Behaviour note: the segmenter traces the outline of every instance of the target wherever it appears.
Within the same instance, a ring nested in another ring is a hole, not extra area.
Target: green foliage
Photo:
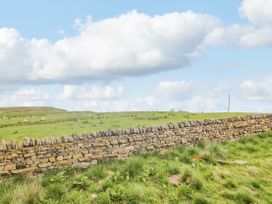
[[[170,161],[172,162],[168,162],[166,166],[166,171],[168,175],[172,175],[177,174],[180,172],[180,164],[176,162]]]
[[[190,188],[194,190],[199,191],[203,188],[203,183],[197,178],[193,178],[190,184]]]
[[[99,195],[97,199],[96,198],[97,203],[102,204],[111,204],[112,203],[111,200],[110,195],[108,191],[107,191],[105,192],[104,192],[100,194]]]
[[[235,189],[236,187],[235,183],[231,180],[228,180],[224,185],[226,188],[231,189]]]
[[[262,188],[261,187],[260,183],[256,182],[258,181],[250,180],[249,182],[251,186],[255,188],[256,189]]]
[[[78,178],[74,181],[73,180],[72,187],[75,188],[82,190],[87,190],[87,189],[90,185],[90,184],[87,177],[83,176],[81,176]]]
[[[216,144],[211,144],[209,148],[210,155],[214,158],[219,159],[226,159],[227,154],[225,149],[224,151],[223,149],[220,145]]]
[[[264,134],[252,139],[244,139],[242,144],[240,141],[232,141],[227,143],[209,144],[205,144],[205,147],[179,147],[141,156],[135,156],[122,161],[113,160],[98,165],[90,166],[86,169],[70,168],[62,170],[50,172],[36,177],[16,176],[5,181],[0,182],[0,203],[7,204],[43,204],[74,203],[78,204],[93,203],[103,203],[107,204],[112,203],[218,203],[218,201],[225,203],[236,203],[240,204],[261,203],[269,203],[272,199],[272,179],[272,160],[271,155],[272,134]],[[173,185],[170,181],[171,174],[180,182],[178,185]],[[247,162],[245,165],[239,165],[234,162],[237,160],[243,160]],[[253,146],[257,151],[249,152],[247,146]],[[218,162],[213,162],[224,157],[225,165]],[[191,161],[185,164],[181,158],[187,158]]]
[[[181,179],[182,182],[188,184],[191,182],[193,175],[192,177],[192,173],[189,169],[185,169],[185,171],[184,171],[182,176]]]
[[[206,145],[203,141],[199,141],[196,146],[202,149],[204,149]]]
[[[140,158],[129,158],[121,171],[121,174],[126,177],[127,181],[128,180],[135,177],[140,174],[143,170],[144,161]]]
[[[99,164],[100,165],[94,165],[90,167],[86,174],[87,176],[88,177],[92,179],[97,181],[102,179],[106,177],[107,177],[107,172],[104,166]]]
[[[193,191],[192,190],[189,186],[185,185],[182,185],[179,189],[178,191],[178,195],[180,199],[187,200],[191,200],[193,195]]]
[[[210,153],[205,152],[201,157],[203,159],[201,160],[207,163],[211,164],[215,163],[215,161],[213,157]]]
[[[198,196],[194,198],[194,204],[208,204],[209,203],[207,199],[203,196]]]
[[[225,192],[223,195],[223,197],[225,197],[230,200],[232,200],[239,204],[249,204],[254,203],[254,199],[252,198],[248,192],[244,191],[240,191],[242,190],[239,191],[234,193]]]
[[[46,187],[47,191],[46,193],[46,197],[53,200],[63,200],[63,198],[67,191],[67,189],[64,185],[58,184],[53,184],[55,185],[50,185]]]

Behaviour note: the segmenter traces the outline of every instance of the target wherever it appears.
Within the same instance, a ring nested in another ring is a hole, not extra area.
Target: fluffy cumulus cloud
[[[80,81],[88,79],[97,79],[118,78],[124,76],[129,76],[142,75],[172,69],[183,67],[199,56],[201,43],[205,37],[219,22],[217,18],[213,16],[195,13],[190,11],[182,13],[175,12],[162,15],[150,16],[136,11],[132,11],[117,17],[102,20],[94,22],[90,19],[83,23],[77,23],[79,31],[76,36],[62,39],[52,44],[45,39],[24,39],[16,30],[5,28],[0,29],[0,78],[1,82],[19,81],[47,83],[74,81]]]
[[[270,0],[244,0],[241,5],[239,9],[241,15],[249,20],[253,27],[254,28],[251,32],[245,33],[241,36],[241,44],[245,46],[252,47],[265,47],[272,46],[272,1]]]
[[[193,92],[195,92],[199,87],[200,89],[200,86],[190,81],[185,81],[181,80],[183,81],[161,81],[157,87],[156,87],[155,91],[157,94],[170,99],[172,100],[189,99]]]
[[[246,99],[254,101],[271,101],[272,99],[272,88],[271,90],[272,84],[272,76],[268,76],[265,80],[259,81],[250,80],[244,81],[241,85],[241,89]]]
[[[162,106],[164,110],[170,110],[170,109],[187,111],[200,112],[212,112],[216,110],[219,111],[227,111],[227,107],[226,109],[228,94],[232,93],[233,88],[230,84],[221,82],[217,84],[205,83],[201,83],[189,81],[161,81],[155,89],[154,93],[157,103],[158,101],[161,108]]]
[[[50,105],[50,100],[52,96],[48,93],[44,92],[39,89],[29,87],[25,87],[23,88],[19,88],[18,90],[14,89],[10,90],[6,92],[1,93],[1,97],[0,106],[6,106],[4,107],[11,106],[35,106],[46,105]]]
[[[252,23],[258,26],[264,26],[271,25],[272,27],[272,1],[270,0],[244,0],[242,3],[240,8],[239,9],[241,16],[246,18]]]
[[[224,25],[214,28],[206,38],[203,44],[207,46],[216,45],[230,45],[246,47],[272,47],[272,0],[243,0],[239,9],[240,15],[244,18],[248,20],[248,24],[244,25],[237,24],[231,25]]]
[[[32,100],[36,101],[40,100],[40,101],[44,100],[48,100],[50,95],[46,93],[44,93],[39,90],[32,88],[28,88],[30,89],[21,89],[17,91],[13,94],[12,93],[11,98],[18,100]]]
[[[92,87],[77,85],[65,85],[63,89],[62,93],[59,94],[58,99],[61,100],[97,100],[95,101],[103,100],[114,100],[120,98],[124,93],[124,87],[119,85],[120,86],[110,86],[108,85],[103,87],[93,86]]]

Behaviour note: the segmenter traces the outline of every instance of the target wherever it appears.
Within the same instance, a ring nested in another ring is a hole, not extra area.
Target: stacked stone
[[[0,144],[0,176],[8,176],[21,173],[32,174],[46,171],[52,169],[56,169],[79,164],[95,164],[102,161],[114,158],[119,159],[123,159],[131,155],[138,154],[155,150],[159,150],[180,145],[194,145],[200,141],[209,142],[229,140],[236,139],[245,136],[270,131],[272,130],[272,115],[257,115],[253,116],[240,117],[225,119],[184,122],[178,123],[172,123],[161,126],[121,129],[95,132],[82,134],[74,134],[70,136],[63,136],[58,138],[48,137],[41,140],[31,138],[27,138],[22,142],[13,141],[9,142],[2,141]]]

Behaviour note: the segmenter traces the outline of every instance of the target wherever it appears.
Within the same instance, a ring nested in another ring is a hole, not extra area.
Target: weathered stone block
[[[8,171],[16,169],[16,164],[8,164],[5,166],[4,167],[3,171]]]

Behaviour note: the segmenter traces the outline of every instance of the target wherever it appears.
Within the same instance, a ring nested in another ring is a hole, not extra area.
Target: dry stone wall
[[[114,158],[118,159],[122,159],[132,155],[150,151],[163,149],[180,145],[192,145],[201,141],[208,142],[230,140],[235,139],[249,135],[270,131],[272,130],[272,115],[256,115],[254,116],[240,117],[225,119],[184,122],[159,126],[114,130],[110,130],[106,132],[96,132],[78,135],[74,134],[71,136],[65,136],[57,138],[46,138],[42,140],[27,138],[22,142],[8,142],[2,141],[0,144],[0,177],[4,177],[20,173],[33,174],[53,169],[59,169],[66,166],[70,166],[81,163],[86,164],[95,164],[101,161]]]

